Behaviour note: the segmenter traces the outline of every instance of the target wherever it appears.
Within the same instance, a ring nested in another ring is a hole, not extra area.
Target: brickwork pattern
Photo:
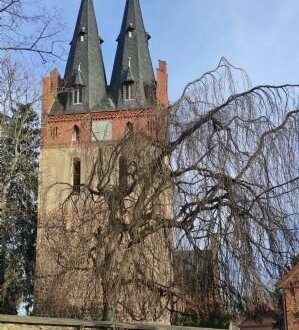
[[[282,279],[278,284],[278,287],[284,290],[285,298],[285,305],[287,322],[288,330],[299,330],[299,263],[297,263]]]
[[[287,311],[287,316],[288,330],[298,330],[299,328],[299,282],[296,282],[294,287],[285,290],[286,303]]]
[[[55,70],[51,71],[50,75],[44,78],[42,84],[42,113],[45,114],[50,112],[57,96],[57,93],[59,88],[60,82],[60,78],[59,73],[57,69],[53,69]]]
[[[169,102],[168,95],[168,79],[167,66],[166,62],[160,60],[159,62],[159,66],[157,70],[157,89],[156,91],[158,104],[162,106],[168,106]]]
[[[72,136],[75,125],[80,129],[80,138],[81,142],[86,142],[91,141],[92,135],[92,122],[97,121],[108,120],[112,120],[112,138],[114,141],[123,138],[126,132],[128,123],[133,124],[133,130],[144,133],[145,135],[160,138],[162,138],[159,133],[161,131],[159,121],[155,112],[151,109],[144,110],[126,111],[128,110],[83,114],[74,115],[76,114],[49,116],[45,116],[44,119],[42,133],[42,147],[51,147],[66,146],[71,147],[75,145],[72,142]]]

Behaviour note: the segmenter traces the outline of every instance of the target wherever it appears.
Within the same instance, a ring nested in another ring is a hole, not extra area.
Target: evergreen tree
[[[35,252],[37,212],[38,161],[39,130],[38,125],[38,116],[30,104],[25,105],[20,105],[15,109],[13,109],[10,117],[1,120],[3,134],[0,143],[0,166],[1,198],[0,203],[1,207],[0,214],[0,313],[15,314],[21,302],[25,302],[27,310],[31,308],[33,297],[33,279]]]

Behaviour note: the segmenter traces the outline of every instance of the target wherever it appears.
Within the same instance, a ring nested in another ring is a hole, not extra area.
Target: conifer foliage
[[[8,314],[16,314],[18,306],[22,302],[26,302],[26,308],[29,309],[32,303],[34,262],[35,254],[36,223],[37,215],[37,185],[38,181],[37,177],[38,167],[37,161],[39,140],[38,117],[31,105],[19,105],[14,109],[11,110],[11,116],[2,115],[1,123],[2,131],[0,145],[0,155],[1,159],[0,166],[1,197],[0,226],[0,312]]]
[[[29,102],[35,103],[38,98],[34,90],[37,71],[37,66],[31,71],[30,82],[28,76],[24,71],[23,66],[28,67],[28,63],[32,60],[37,63],[36,58],[43,63],[50,62],[61,57],[64,51],[57,40],[62,29],[61,18],[56,10],[43,8],[41,4],[34,1],[14,0],[0,0],[0,19],[1,23],[0,42],[0,181],[0,313],[16,314],[19,303],[26,303],[28,310],[32,304],[33,278],[37,207],[37,166],[39,131],[38,126],[38,116]]]

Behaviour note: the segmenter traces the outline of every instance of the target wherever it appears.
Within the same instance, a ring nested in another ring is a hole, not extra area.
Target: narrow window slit
[[[80,193],[81,179],[81,163],[80,159],[75,158],[73,162],[73,188],[74,192],[79,193]]]

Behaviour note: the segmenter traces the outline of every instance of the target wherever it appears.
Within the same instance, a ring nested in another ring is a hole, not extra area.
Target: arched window
[[[125,82],[123,85],[123,97],[125,101],[130,101],[135,99],[135,83],[130,81],[131,82]]]
[[[73,129],[72,138],[72,142],[79,142],[80,136],[80,130],[78,126],[76,124]]]
[[[127,158],[124,156],[120,156],[119,161],[119,185],[121,189],[126,189],[127,187],[128,181],[127,183],[128,169]]]
[[[80,159],[76,158],[75,158],[73,162],[73,188],[74,192],[78,193],[80,192],[81,180],[81,163]]]
[[[130,122],[128,122],[126,126],[126,130],[125,133],[128,134],[132,133],[133,131],[133,124]]]

